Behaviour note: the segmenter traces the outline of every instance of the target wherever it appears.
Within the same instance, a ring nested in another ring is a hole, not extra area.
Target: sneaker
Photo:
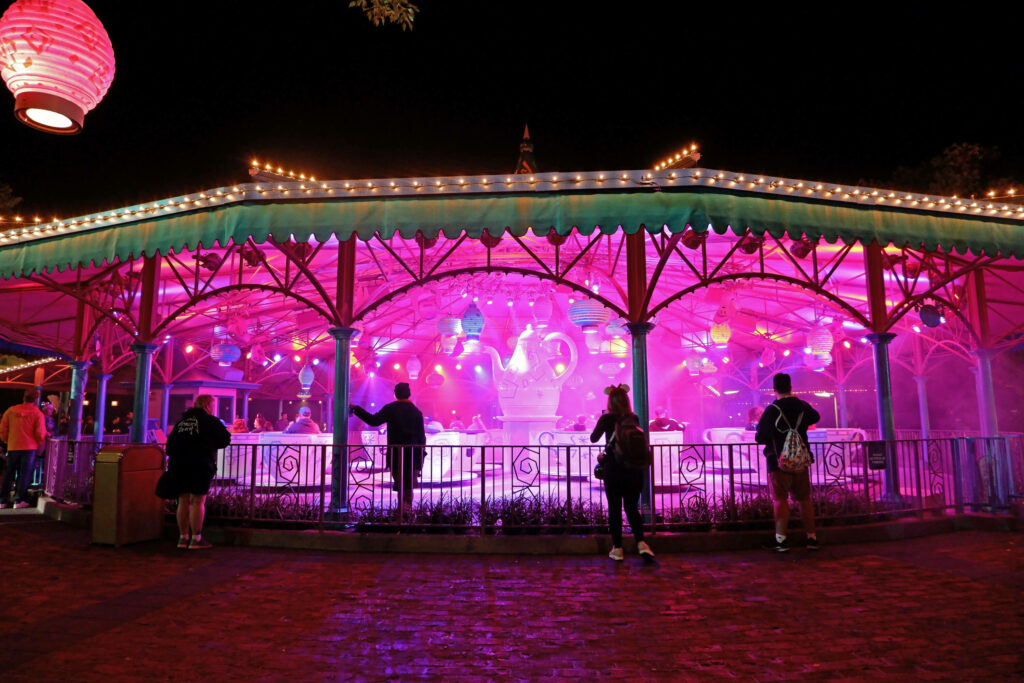
[[[613,547],[608,556],[610,558],[616,561],[624,561],[624,553],[622,547]]]
[[[773,536],[771,541],[763,546],[766,549],[772,550],[779,553],[789,552],[790,548],[788,543],[788,539],[784,539],[780,542]]]
[[[817,538],[811,538],[807,538],[806,546],[807,550],[811,551],[815,551],[819,550],[819,542]]]
[[[643,541],[637,543],[638,553],[645,558],[649,558],[653,559],[655,555],[647,543]]]
[[[188,548],[190,540],[188,536],[179,536],[177,544],[177,549],[184,549]]]
[[[16,509],[22,509],[31,507],[30,503],[29,503],[25,501],[22,501],[15,503],[13,507]]]
[[[6,509],[11,508],[11,504],[7,503],[0,503],[0,509]]]
[[[211,543],[200,537],[201,538],[192,538],[188,544],[188,550],[194,550],[207,549],[212,547]]]

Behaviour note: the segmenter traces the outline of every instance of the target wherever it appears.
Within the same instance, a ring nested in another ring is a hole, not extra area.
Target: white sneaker
[[[624,561],[624,553],[622,547],[613,547],[608,556],[610,558],[616,561]]]
[[[654,558],[655,555],[647,543],[641,540],[637,545],[638,551],[640,555],[650,558]]]
[[[15,503],[13,507],[16,509],[20,509],[32,507],[29,503],[24,501],[20,501],[20,502]]]

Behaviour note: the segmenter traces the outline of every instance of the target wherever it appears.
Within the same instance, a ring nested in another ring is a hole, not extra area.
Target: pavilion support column
[[[350,381],[349,364],[352,337],[358,333],[356,329],[345,327],[334,327],[327,330],[335,340],[334,379],[334,392],[332,400],[333,413],[332,418],[333,425],[332,440],[332,470],[330,510],[334,512],[346,512],[348,508],[348,476],[349,472],[348,431]]]
[[[172,384],[166,383],[162,389],[161,407],[159,429],[166,430],[169,423],[169,403],[173,386]]]
[[[67,437],[69,441],[77,441],[81,439],[82,433],[82,421],[85,392],[88,376],[88,369],[91,363],[87,360],[70,361],[72,373],[68,422],[68,433]]]
[[[930,439],[930,422],[927,391],[927,376],[923,375],[915,375],[913,378],[917,386],[920,429],[920,434],[922,439]]]
[[[97,376],[97,387],[95,417],[94,428],[94,441],[98,443],[102,442],[105,429],[105,417],[107,398],[107,384],[113,375],[102,373]]]
[[[887,443],[887,465],[885,471],[885,494],[888,499],[899,498],[899,482],[895,444],[895,430],[888,345],[897,336],[891,333],[872,334],[865,335],[872,345],[876,386],[876,396],[880,438]]]
[[[837,384],[836,389],[837,413],[837,427],[842,428],[848,428],[848,418],[846,384]]]
[[[633,408],[639,419],[642,430],[648,430],[649,421],[649,398],[646,335],[655,327],[652,323],[642,322],[640,323],[628,323],[626,326],[631,335],[632,359],[632,380]],[[646,518],[650,521],[652,494],[652,483],[649,470],[645,474],[645,481],[642,493],[642,506]]]
[[[131,428],[130,438],[132,443],[144,443],[146,439],[149,410],[149,401],[153,356],[159,345],[146,343],[135,343],[130,346],[136,357],[136,374],[135,378],[133,408],[134,418]]]
[[[322,419],[326,426],[326,431],[332,432],[334,431],[333,400],[333,396],[327,396],[325,402],[325,408],[322,415]]]
[[[242,394],[241,416],[248,428],[249,422],[249,405],[251,394],[251,390],[242,390],[241,394]]]
[[[980,431],[982,437],[994,437],[998,435],[998,424],[991,361],[993,355],[991,349],[977,349],[972,352],[976,359],[977,365],[974,369],[976,377],[976,393],[978,406]]]

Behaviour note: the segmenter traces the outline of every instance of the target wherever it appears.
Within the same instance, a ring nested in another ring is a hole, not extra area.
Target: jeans
[[[12,481],[16,479],[14,503],[25,501],[27,492],[34,470],[36,450],[32,450],[8,451],[7,456],[7,467],[0,485],[0,503],[7,503]]]
[[[609,526],[613,547],[622,547],[622,513],[623,507],[637,543],[643,540],[643,518],[639,508],[639,502],[643,485],[643,478],[644,472],[640,470],[626,470],[609,474],[604,481],[606,495],[609,507]]]

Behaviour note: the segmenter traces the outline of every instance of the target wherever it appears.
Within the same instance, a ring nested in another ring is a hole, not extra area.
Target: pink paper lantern
[[[811,353],[818,355],[827,354],[832,350],[834,343],[834,339],[830,330],[827,327],[821,326],[816,327],[807,334],[807,346],[811,349]]]
[[[44,131],[61,134],[74,134],[81,130],[85,114],[96,106],[106,93],[114,77],[114,55],[110,40],[102,24],[88,6],[79,0],[17,0],[0,19],[0,77],[15,96],[15,115],[25,124]]]

